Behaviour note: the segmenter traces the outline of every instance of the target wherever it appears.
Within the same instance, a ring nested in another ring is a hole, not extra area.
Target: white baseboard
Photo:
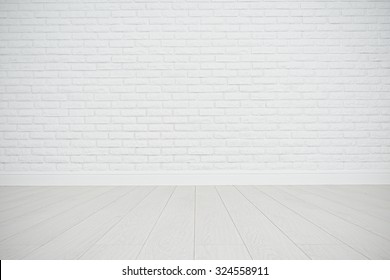
[[[266,172],[244,171],[194,171],[172,172],[138,172],[124,174],[124,173],[97,173],[41,174],[0,174],[0,186],[119,186],[142,185],[390,185],[390,170],[362,171],[357,171],[352,171],[287,171],[280,172],[270,171]]]

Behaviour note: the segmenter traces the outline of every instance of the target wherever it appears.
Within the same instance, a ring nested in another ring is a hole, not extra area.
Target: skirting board
[[[78,173],[66,174],[0,174],[0,186],[121,186],[144,185],[371,185],[390,185],[390,171],[383,171],[368,172],[360,171],[343,171],[337,172],[333,171],[321,172],[259,172],[215,171],[183,172],[162,172],[156,173],[150,172],[124,173],[111,173],[107,174],[103,173],[97,174],[87,173],[79,174]]]

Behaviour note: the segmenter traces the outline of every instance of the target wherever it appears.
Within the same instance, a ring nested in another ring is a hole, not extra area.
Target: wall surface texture
[[[248,171],[390,170],[390,1],[351,0],[313,1],[205,0],[122,0],[29,0],[0,0],[0,173],[103,172],[225,170]]]

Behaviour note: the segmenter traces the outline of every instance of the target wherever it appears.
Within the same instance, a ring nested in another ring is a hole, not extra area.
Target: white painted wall
[[[390,170],[390,1],[290,1],[199,0],[189,1],[146,1],[71,0],[55,1],[1,0],[0,8],[0,173],[12,173],[123,172],[203,171],[224,170],[263,172],[343,170],[356,171]]]

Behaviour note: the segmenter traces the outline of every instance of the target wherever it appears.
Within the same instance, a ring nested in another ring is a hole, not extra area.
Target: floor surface
[[[171,187],[167,186],[142,186],[133,187],[0,187],[0,259],[390,259],[390,186],[284,186],[280,187],[234,186]]]

